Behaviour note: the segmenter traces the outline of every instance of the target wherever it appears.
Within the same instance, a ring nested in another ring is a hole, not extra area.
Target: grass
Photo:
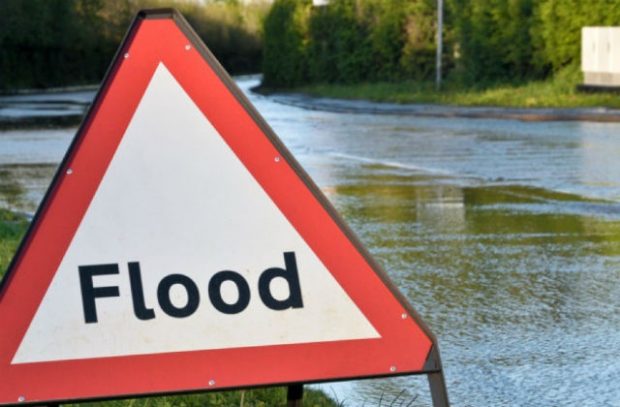
[[[235,406],[246,407],[263,407],[282,406],[286,405],[286,387],[272,387],[250,390],[215,392],[175,396],[151,397],[136,399],[119,400],[102,402],[84,403],[78,405],[94,407],[170,407],[174,406],[191,407],[206,406],[231,407]],[[0,208],[0,278],[4,275],[9,264],[28,226],[28,221],[26,217],[4,209]],[[337,407],[336,403],[319,390],[304,388],[304,407]]]
[[[0,277],[4,275],[6,269],[14,254],[21,239],[25,233],[28,223],[27,219],[23,216],[14,213],[0,208]]]
[[[286,405],[286,388],[282,387],[269,388],[235,391],[219,392],[174,396],[150,397],[145,398],[87,403],[83,403],[78,406],[86,407],[202,407],[206,406],[229,407],[274,407]],[[306,388],[304,392],[304,406],[311,407],[336,407],[337,405],[320,391]]]
[[[454,82],[447,81],[441,91],[436,91],[434,83],[423,83],[411,81],[367,83],[348,85],[325,84],[309,85],[297,88],[294,90],[314,96],[344,99],[362,99],[382,102],[436,104],[466,106],[528,107],[555,107],[560,108],[599,107],[620,108],[620,95],[612,93],[584,93],[576,91],[576,87],[581,81],[581,73],[573,68],[566,68],[551,79],[544,81],[534,81],[522,84],[489,86],[482,88],[468,88]]]

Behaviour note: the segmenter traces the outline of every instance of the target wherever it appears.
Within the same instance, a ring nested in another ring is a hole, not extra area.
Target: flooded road
[[[454,406],[620,406],[620,155],[620,124],[576,122],[531,122],[473,119],[456,119],[320,112],[276,103],[277,98],[249,94],[253,103],[379,261],[439,338],[450,398]],[[27,212],[33,212],[76,129],[0,130],[0,205]],[[429,405],[429,388],[424,377],[404,377],[388,380],[372,380],[323,385],[328,393],[349,406]],[[244,91],[257,83],[255,79],[240,79]]]

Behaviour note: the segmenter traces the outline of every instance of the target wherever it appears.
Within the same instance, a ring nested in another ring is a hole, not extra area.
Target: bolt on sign
[[[179,13],[167,9],[140,12],[132,24],[87,115],[67,153],[0,287],[0,405],[45,403],[234,388],[409,374],[428,374],[435,405],[448,405],[436,340],[314,184]]]

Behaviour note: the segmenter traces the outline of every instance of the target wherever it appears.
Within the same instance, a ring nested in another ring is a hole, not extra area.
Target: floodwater
[[[439,338],[450,398],[453,406],[620,406],[620,124],[577,122],[524,122],[500,120],[427,118],[409,116],[335,113],[307,110],[275,102],[278,98],[249,94],[251,100],[378,260]],[[0,130],[0,204],[28,213],[35,209],[76,128]],[[425,377],[411,377],[324,384],[322,388],[348,406],[408,406],[429,405],[429,391]],[[246,78],[238,80],[244,91],[256,83],[257,79]]]

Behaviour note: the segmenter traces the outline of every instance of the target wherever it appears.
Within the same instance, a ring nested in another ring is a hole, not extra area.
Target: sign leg
[[[449,403],[445,381],[443,371],[439,370],[441,371],[430,373],[427,375],[429,383],[433,405],[433,407],[449,407]]]
[[[302,407],[303,401],[303,384],[293,384],[288,386],[287,395],[287,407]]]

